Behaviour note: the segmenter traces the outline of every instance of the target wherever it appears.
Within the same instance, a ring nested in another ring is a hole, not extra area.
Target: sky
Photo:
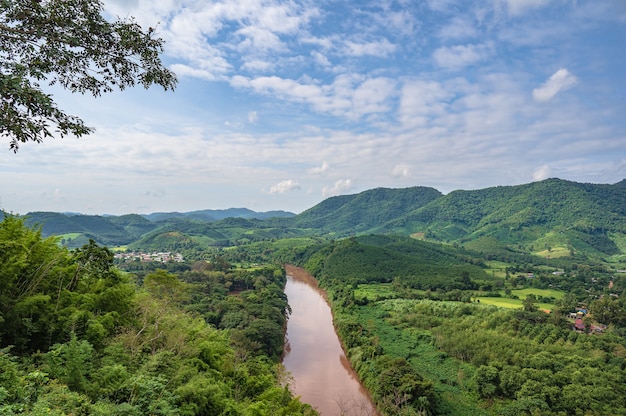
[[[113,215],[242,207],[258,211],[283,210],[299,213],[332,196],[355,193],[374,188],[432,187],[442,192],[522,184],[554,177],[585,183],[617,183],[626,177],[626,2],[621,0],[204,0],[104,0],[107,16],[134,17],[144,28],[153,27],[166,42],[162,60],[180,80],[174,92],[139,87],[94,98],[55,89],[50,90],[61,108],[80,117],[97,131],[81,138],[66,137],[21,145],[17,154],[9,150],[9,139],[0,138],[0,209],[18,214],[47,211]]]

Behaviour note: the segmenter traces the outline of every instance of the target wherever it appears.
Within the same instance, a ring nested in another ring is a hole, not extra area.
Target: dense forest
[[[288,308],[282,289],[285,277],[282,268],[261,268],[251,271],[216,270],[202,263],[177,276],[162,269],[131,275],[113,267],[113,252],[92,242],[72,252],[60,247],[55,238],[42,238],[40,232],[26,227],[20,219],[8,215],[0,225],[0,404],[0,415],[67,415],[313,415],[314,411],[294,398],[289,391],[279,361],[283,346],[283,328]]]

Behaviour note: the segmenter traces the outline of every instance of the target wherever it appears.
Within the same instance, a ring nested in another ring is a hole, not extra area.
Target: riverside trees
[[[159,55],[162,51],[163,41],[155,35],[155,29],[151,27],[144,31],[133,19],[120,19],[110,22],[103,17],[103,6],[99,0],[1,0],[0,8],[0,135],[10,138],[10,149],[17,151],[20,143],[31,141],[40,142],[55,132],[63,136],[70,134],[80,137],[93,131],[79,118],[65,113],[43,89],[41,84],[58,85],[72,92],[89,93],[96,97],[115,88],[123,89],[139,84],[147,88],[155,83],[167,90],[173,89],[176,83],[176,76],[163,66]]]

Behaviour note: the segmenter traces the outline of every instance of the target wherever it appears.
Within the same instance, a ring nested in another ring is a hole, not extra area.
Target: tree
[[[121,91],[138,83],[147,88],[155,83],[167,90],[173,89],[177,82],[174,74],[163,66],[160,59],[163,43],[152,27],[145,31],[131,18],[108,21],[103,17],[103,6],[100,0],[0,0],[0,135],[10,138],[10,148],[16,153],[20,143],[31,141],[39,142],[56,132],[62,137],[69,134],[79,137],[91,133],[93,129],[86,126],[82,120],[59,109],[51,96],[43,91],[40,83],[51,85],[57,84],[72,92],[89,93],[96,97],[105,92],[111,92],[116,85]]]
[[[534,312],[538,310],[537,309],[536,302],[537,302],[536,298],[534,294],[529,294],[527,296],[523,302],[523,307],[524,311],[530,312]]]

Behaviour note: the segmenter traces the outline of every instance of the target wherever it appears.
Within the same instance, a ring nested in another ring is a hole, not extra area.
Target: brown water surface
[[[290,388],[295,395],[300,396],[302,401],[312,405],[324,416],[371,416],[376,414],[367,393],[360,384],[345,355],[334,328],[330,308],[325,298],[325,294],[317,285],[315,279],[302,269],[286,265],[287,279],[285,290],[292,311],[287,324],[286,346],[283,364],[292,377]]]

